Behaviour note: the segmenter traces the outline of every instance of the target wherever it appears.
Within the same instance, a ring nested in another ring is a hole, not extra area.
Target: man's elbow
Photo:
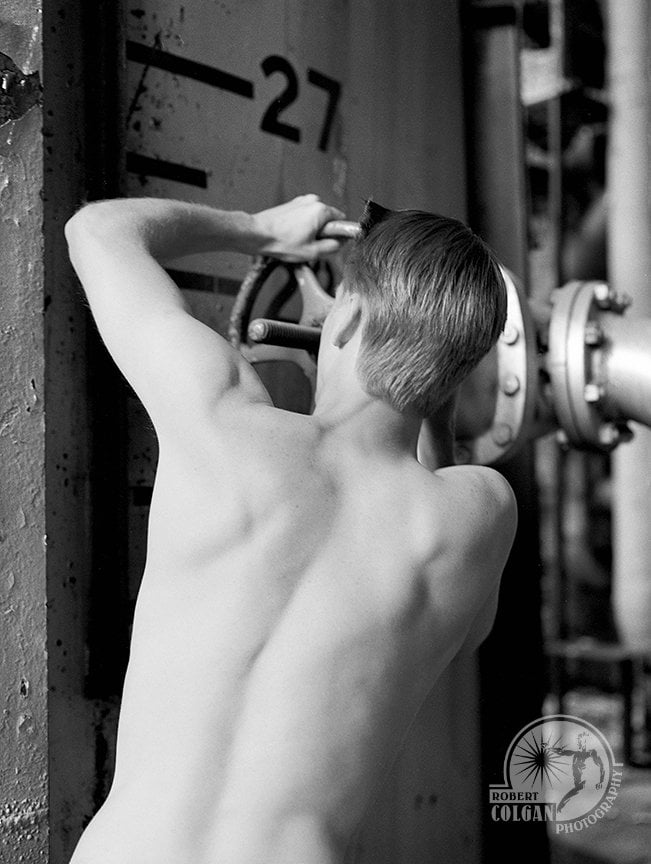
[[[70,248],[74,246],[80,241],[83,241],[94,234],[101,233],[101,225],[106,222],[107,216],[105,202],[95,202],[82,206],[66,223],[64,227],[64,234]]]
[[[135,232],[130,230],[127,208],[125,204],[127,199],[109,199],[90,203],[81,207],[66,223],[64,227],[64,233],[70,249],[77,247],[80,243],[85,244],[92,240],[100,241],[123,234]]]

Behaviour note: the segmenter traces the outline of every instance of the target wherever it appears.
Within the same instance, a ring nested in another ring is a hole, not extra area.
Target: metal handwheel
[[[229,341],[253,364],[277,360],[291,361],[301,368],[313,388],[316,382],[316,356],[318,352],[321,325],[332,303],[336,280],[331,265],[322,262],[312,266],[306,262],[290,263],[267,257],[260,256],[255,259],[239,290],[231,313],[228,331]],[[359,232],[359,224],[352,222],[338,220],[326,223],[319,237],[354,238]],[[264,302],[263,295],[267,281],[282,268],[287,271],[288,279]],[[278,320],[285,306],[292,303],[298,293],[302,308],[296,321]],[[251,318],[257,304],[263,306],[264,317]]]

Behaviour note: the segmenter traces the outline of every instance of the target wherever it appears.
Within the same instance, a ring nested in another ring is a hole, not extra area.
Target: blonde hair
[[[436,410],[497,341],[506,321],[506,290],[497,260],[485,243],[459,220],[416,210],[389,211],[369,201],[361,220],[362,233],[352,249],[345,268],[343,284],[344,290],[358,293],[362,298],[365,312],[361,348],[356,370],[366,391],[385,400],[398,410],[426,417]]]

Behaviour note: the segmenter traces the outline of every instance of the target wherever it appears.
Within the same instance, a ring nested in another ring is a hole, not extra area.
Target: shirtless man
[[[515,531],[515,504],[510,488],[497,472],[481,467],[445,467],[430,473],[414,458],[422,416],[435,415],[462,377],[494,343],[505,321],[505,288],[492,256],[481,241],[459,223],[415,211],[382,212],[377,222],[370,217],[351,252],[342,284],[324,324],[319,355],[316,406],[310,417],[275,409],[255,372],[225,340],[191,316],[159,261],[209,249],[270,254],[288,260],[311,259],[337,250],[339,241],[317,237],[324,224],[344,215],[310,194],[254,215],[164,200],[142,199],[101,202],[84,207],[66,226],[71,255],[105,344],[148,410],[158,436],[160,453],[150,518],[147,563],[137,604],[118,735],[116,771],[111,793],[76,847],[73,864],[334,864],[343,860],[347,845],[392,761],[410,722],[440,674],[460,650],[478,645],[492,626],[499,580]]]

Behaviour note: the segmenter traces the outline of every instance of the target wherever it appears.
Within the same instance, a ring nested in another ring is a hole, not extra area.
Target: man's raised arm
[[[179,289],[161,266],[161,262],[197,252],[228,250],[250,254],[269,254],[287,261],[311,259],[338,250],[340,241],[316,237],[325,223],[344,216],[341,212],[322,203],[316,195],[306,195],[256,214],[218,210],[210,207],[162,199],[119,199],[89,204],[70,219],[65,228],[72,262],[83,286],[99,331],[110,353],[147,408],[156,426],[172,421],[176,426],[183,413],[209,412],[226,393],[251,400],[265,399],[267,394],[251,368],[224,339],[190,315]]]

